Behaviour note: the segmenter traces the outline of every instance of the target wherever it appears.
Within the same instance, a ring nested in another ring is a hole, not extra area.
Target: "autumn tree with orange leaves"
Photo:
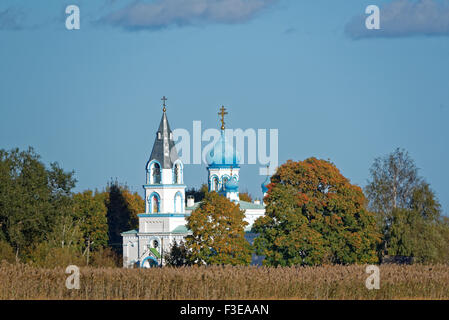
[[[275,174],[271,178],[271,182],[268,193],[264,200],[266,204],[266,214],[258,219],[253,226],[253,230],[259,234],[255,241],[257,254],[265,256],[264,264],[275,266],[337,264],[364,263],[376,263],[378,259],[376,250],[380,240],[380,235],[377,231],[373,214],[367,211],[365,206],[366,200],[361,188],[350,183],[331,162],[316,159],[312,157],[303,161],[294,162],[290,160],[280,166]]]
[[[252,251],[251,245],[247,241],[244,236],[244,228],[248,223],[244,221],[244,212],[240,209],[239,205],[232,202],[225,197],[215,192],[205,193],[205,197],[198,208],[194,210],[187,219],[187,228],[192,231],[192,235],[187,236],[186,241],[186,246],[189,252],[189,261],[194,264],[220,265],[224,264],[237,265],[249,265],[251,261]]]

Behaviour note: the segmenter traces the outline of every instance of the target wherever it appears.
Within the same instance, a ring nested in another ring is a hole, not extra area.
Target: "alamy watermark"
[[[66,18],[65,25],[67,30],[80,30],[80,11],[79,6],[75,5],[67,5],[65,12],[68,16]],[[365,21],[365,25],[368,30],[380,30],[380,8],[376,5],[370,5],[365,8],[365,13],[369,15]]]
[[[67,6],[65,11],[68,15],[66,19],[65,24],[67,30],[79,30],[80,28],[80,10],[78,6],[76,5],[71,5]]]
[[[67,278],[65,284],[67,289],[80,289],[80,272],[78,267],[74,265],[70,265],[66,268],[65,272],[66,274],[70,274]]]
[[[370,5],[366,8],[365,13],[370,15],[365,19],[365,25],[368,30],[379,30],[380,28],[380,10],[378,6],[374,5]]]
[[[368,290],[376,289],[380,289],[380,269],[378,266],[372,265],[368,265],[365,270],[366,273],[371,275],[365,280],[365,285]]]
[[[173,157],[178,156],[184,164],[207,164],[207,156],[213,149],[223,133],[226,143],[223,147],[225,153],[232,156],[239,155],[239,164],[260,164],[259,175],[273,174],[277,167],[279,158],[278,153],[279,149],[278,145],[279,129],[255,129],[251,128],[245,129],[224,129],[223,131],[213,128],[209,128],[203,131],[201,121],[193,121],[192,130],[192,135],[187,129],[181,128],[173,130],[173,137],[177,154],[173,153]],[[245,145],[248,149],[245,153]],[[231,151],[236,153],[231,155]],[[207,144],[203,145],[204,141]],[[175,152],[173,148],[172,152]]]

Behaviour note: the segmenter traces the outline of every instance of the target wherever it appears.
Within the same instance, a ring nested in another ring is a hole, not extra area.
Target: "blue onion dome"
[[[238,183],[237,179],[233,178],[226,183],[225,188],[226,186],[226,191],[231,192],[237,192],[239,187],[239,183]]]
[[[207,153],[206,160],[209,166],[216,166],[221,167],[219,166],[227,167],[229,166],[238,167],[240,163],[240,157],[238,153],[234,148],[232,144],[227,140],[225,135],[223,130],[220,137],[211,150]]]
[[[271,177],[267,176],[264,182],[261,184],[262,192],[265,193],[268,191],[268,186],[271,182],[270,178]]]

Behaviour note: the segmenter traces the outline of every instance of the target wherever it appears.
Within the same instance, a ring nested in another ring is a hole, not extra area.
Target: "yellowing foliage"
[[[365,209],[365,198],[361,188],[349,182],[331,162],[310,158],[303,161],[294,162],[290,160],[279,167],[276,173],[272,176],[267,195],[264,200],[266,204],[266,215],[258,219],[253,226],[253,230],[261,234],[255,241],[258,254],[266,256],[264,263],[268,265],[317,265],[328,263],[348,264],[353,263],[377,263],[376,247],[380,240],[380,235],[376,230],[376,226],[373,214]]]
[[[188,236],[186,240],[186,245],[190,252],[190,259],[192,263],[199,264],[217,264],[248,265],[251,261],[251,246],[244,237],[244,229],[247,224],[244,220],[244,212],[240,209],[239,205],[234,203],[215,192],[211,192],[206,194],[199,208],[193,211],[191,215],[187,218],[188,222],[187,227],[192,231],[192,235]]]

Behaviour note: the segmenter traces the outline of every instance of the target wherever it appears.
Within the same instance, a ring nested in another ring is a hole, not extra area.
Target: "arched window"
[[[218,191],[218,186],[219,184],[217,176],[216,178],[215,176],[212,180],[212,191]]]
[[[175,196],[174,203],[175,213],[181,213],[182,211],[182,207],[183,203],[181,194],[178,192]]]
[[[229,178],[227,177],[223,177],[223,178],[222,182],[223,180],[223,185],[222,189],[225,190],[226,190],[226,183],[228,182]]]
[[[161,182],[161,174],[160,165],[158,163],[154,163],[152,173],[152,178],[153,184],[160,184]]]
[[[159,205],[160,207],[159,201],[159,197],[155,194],[153,194],[151,200],[152,213],[159,213]]]
[[[175,163],[174,174],[174,183],[179,184],[181,183],[181,168],[179,163],[177,163],[176,165]]]

